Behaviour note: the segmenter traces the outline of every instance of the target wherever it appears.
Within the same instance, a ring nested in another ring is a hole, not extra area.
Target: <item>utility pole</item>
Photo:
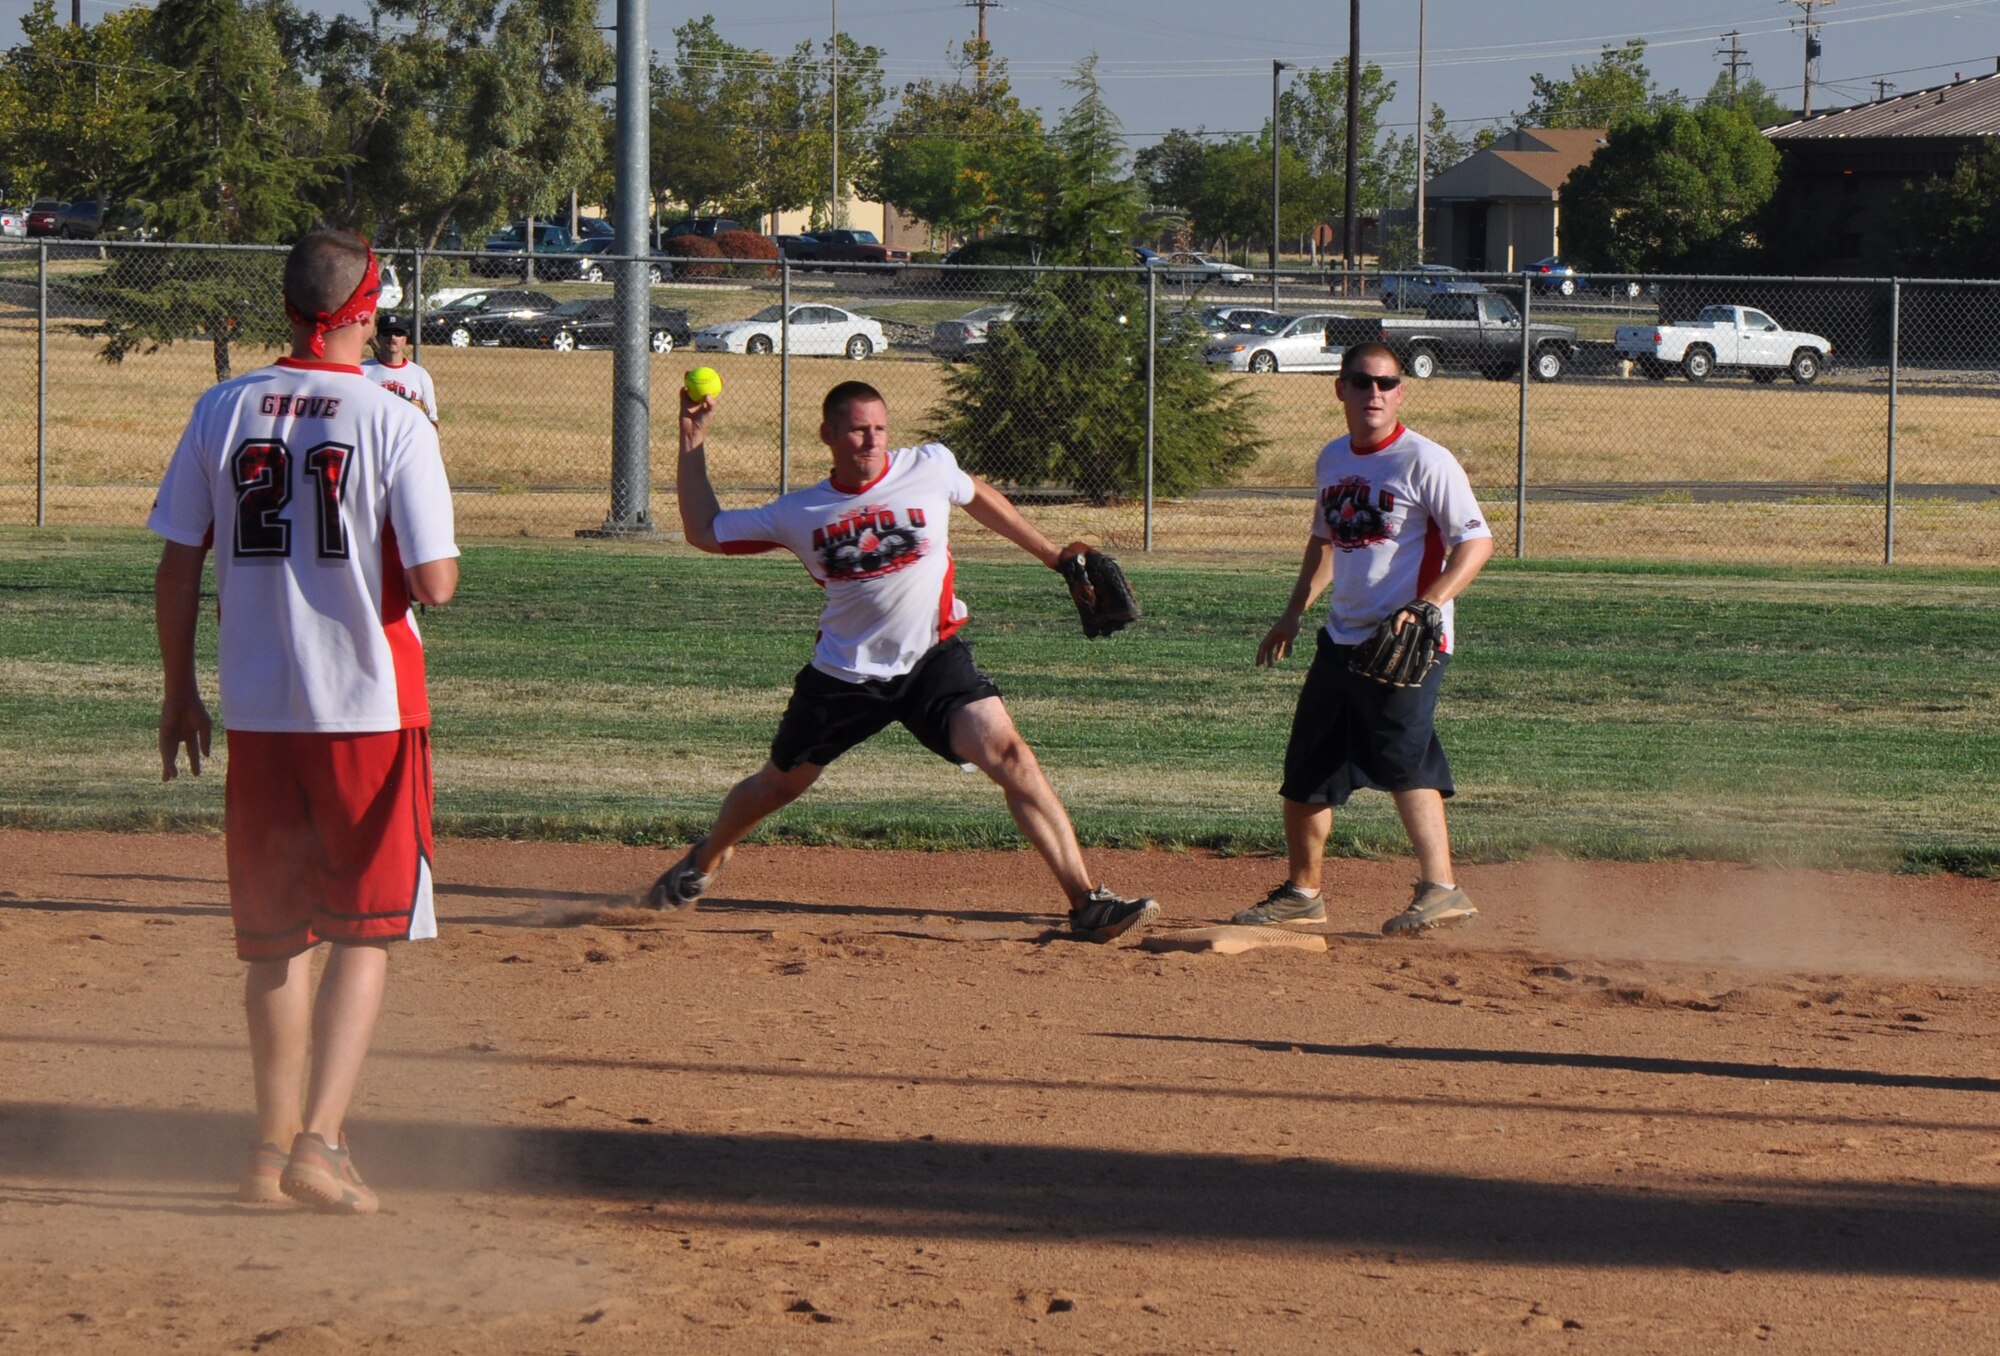
[[[1351,275],[1356,265],[1356,256],[1358,169],[1357,163],[1360,60],[1360,0],[1350,0],[1350,43],[1346,107],[1344,232],[1345,270]],[[1343,278],[1343,294],[1351,279]]]
[[[832,59],[831,99],[832,119],[832,137],[831,160],[832,165],[829,227],[835,229],[839,228],[841,195],[839,167],[839,61],[837,0],[830,0],[832,19],[831,45]]]
[[[977,90],[983,93],[986,80],[988,64],[987,49],[986,13],[988,9],[1002,7],[997,0],[964,0],[965,7],[977,8],[977,39],[978,48],[977,71]]]
[[[1272,184],[1271,197],[1272,207],[1270,253],[1272,308],[1277,309],[1279,282],[1278,274],[1280,246],[1280,197],[1281,165],[1280,156],[1281,138],[1279,82],[1281,71],[1291,68],[1291,63],[1273,60],[1272,131]]]
[[[1872,82],[1876,88],[1878,101],[1886,98],[1896,87],[1894,83],[1885,79],[1878,79]]]
[[[1751,66],[1746,51],[1740,44],[1740,30],[1732,30],[1720,36],[1730,44],[1726,47],[1716,49],[1716,55],[1728,57],[1726,64],[1730,80],[1730,100],[1733,108],[1739,93],[1739,69]]]
[[[1419,0],[1416,94],[1418,113],[1416,140],[1416,262],[1419,266],[1426,262],[1425,223],[1427,164],[1426,139],[1429,108],[1425,96],[1425,0]]]
[[[1815,9],[1833,6],[1837,0],[1788,0],[1803,11],[1803,18],[1793,20],[1791,26],[1803,30],[1805,38],[1801,118],[1810,117],[1812,109],[1811,102],[1813,76],[1816,62],[1821,53],[1821,45],[1818,37],[1819,25],[1815,17]]]

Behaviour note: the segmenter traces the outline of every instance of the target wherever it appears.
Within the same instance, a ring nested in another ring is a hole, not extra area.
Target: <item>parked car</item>
[[[698,216],[680,219],[659,228],[657,238],[661,243],[683,235],[697,235],[712,239],[718,234],[748,229],[736,219],[720,216]],[[664,248],[663,243],[658,252],[672,255],[672,250]]]
[[[26,223],[27,213],[25,209],[20,209],[0,207],[0,237],[15,239],[25,239],[27,234]]]
[[[941,263],[948,265],[986,265],[1031,264],[1040,262],[1044,247],[1039,239],[1029,235],[1004,233],[967,242],[946,254]]]
[[[1551,256],[1526,266],[1522,271],[1538,293],[1553,293],[1568,297],[1585,291],[1596,290],[1629,298],[1638,298],[1646,288],[1639,280],[1626,278],[1597,280],[1587,278],[1557,256]]]
[[[1226,304],[1205,306],[1190,318],[1190,322],[1211,342],[1228,336],[1250,332],[1260,321],[1278,314],[1266,308]]]
[[[39,199],[30,204],[26,219],[26,234],[31,237],[51,236],[55,234],[56,215],[65,205],[61,199]]]
[[[1251,271],[1199,252],[1178,252],[1162,257],[1155,254],[1153,264],[1162,280],[1187,285],[1199,285],[1217,282],[1234,286],[1251,283],[1255,276]]]
[[[606,281],[621,262],[614,237],[596,236],[575,242],[563,251],[536,259],[536,277],[546,281],[575,281],[595,283]],[[647,269],[649,285],[658,286],[671,269],[670,264],[649,259]]]
[[[781,250],[786,250],[786,257],[795,261],[827,267],[851,264],[908,263],[911,256],[908,250],[883,244],[872,231],[841,228],[817,231],[800,236],[780,238]]]
[[[56,212],[49,234],[66,239],[151,239],[155,233],[144,224],[144,204],[133,201],[119,202],[103,197],[76,199],[65,203]]]
[[[852,359],[863,359],[890,346],[881,326],[876,320],[828,305],[802,304],[791,307],[789,325],[789,346],[782,325],[786,314],[782,306],[772,305],[746,319],[711,326],[693,335],[696,350],[759,354],[787,351],[793,354],[843,354]]]
[[[1335,313],[1312,313],[1301,315],[1276,313],[1256,322],[1249,331],[1226,335],[1209,343],[1202,356],[1208,364],[1237,372],[1269,373],[1295,371],[1339,372],[1343,353],[1325,348],[1325,335],[1329,322],[1349,318]]]
[[[1508,297],[1482,290],[1475,294],[1447,293],[1429,298],[1422,317],[1388,316],[1340,320],[1326,329],[1325,342],[1330,351],[1377,339],[1389,345],[1410,377],[1426,381],[1448,366],[1473,368],[1494,380],[1510,376],[1520,371],[1523,346],[1522,313]],[[1576,327],[1535,322],[1529,326],[1527,338],[1529,369],[1536,381],[1559,380],[1577,353]]]
[[[991,325],[1013,322],[1019,312],[1018,306],[1012,303],[1003,303],[979,308],[961,317],[936,322],[930,347],[934,354],[947,359],[961,359],[969,356],[971,350],[988,344]]]
[[[423,319],[422,338],[425,343],[446,343],[453,347],[487,346],[496,345],[507,326],[552,311],[559,303],[548,294],[528,289],[475,290],[458,297]]]
[[[615,298],[591,298],[565,302],[543,315],[509,324],[501,333],[500,342],[503,346],[540,348],[566,352],[584,348],[608,347],[616,343],[617,303]],[[690,341],[691,335],[687,312],[681,308],[650,307],[649,322],[650,347],[654,353],[664,354]]]
[[[394,264],[385,260],[379,265],[379,289],[377,301],[378,307],[384,311],[392,311],[400,305],[403,298],[403,290],[398,273]]]
[[[1422,306],[1430,297],[1445,295],[1476,295],[1486,290],[1483,284],[1466,276],[1459,269],[1444,265],[1423,264],[1407,272],[1383,275],[1380,284],[1381,303],[1386,307]]]
[[[522,257],[526,252],[527,235],[524,222],[488,237],[483,245],[481,254],[470,261],[470,271],[478,276],[501,277],[521,274],[525,266]],[[537,255],[562,253],[575,243],[565,226],[554,223],[536,221],[534,236],[534,250]]]
[[[615,238],[616,228],[613,223],[603,218],[580,215],[577,219],[576,227],[573,234],[577,240],[581,241],[599,238]]]
[[[1812,384],[1828,366],[1832,349],[1831,341],[1817,334],[1787,331],[1763,311],[1732,305],[1705,306],[1692,323],[1622,326],[1615,331],[1614,346],[1622,357],[1631,358],[1642,375],[1658,381],[1676,366],[1690,382],[1702,382],[1719,371],[1743,371],[1759,382],[1768,383],[1787,373],[1800,385]]]

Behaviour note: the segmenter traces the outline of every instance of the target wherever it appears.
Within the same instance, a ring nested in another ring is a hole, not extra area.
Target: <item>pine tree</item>
[[[1134,495],[1145,486],[1145,294],[1131,273],[1130,232],[1138,219],[1141,195],[1124,172],[1119,124],[1103,100],[1090,61],[1070,83],[1079,96],[1050,138],[1043,233],[1053,259],[1064,264],[1094,266],[1091,271],[1042,272],[1018,294],[1016,322],[992,326],[987,345],[946,377],[946,396],[931,416],[937,438],[952,447],[968,470],[1017,488],[1060,486],[1099,504]],[[1156,325],[1154,489],[1168,498],[1233,480],[1261,449],[1248,391],[1219,381],[1200,360],[1197,332],[1162,313]]]

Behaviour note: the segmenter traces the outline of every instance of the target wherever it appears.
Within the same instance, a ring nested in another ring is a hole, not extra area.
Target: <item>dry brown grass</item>
[[[1879,384],[1835,378],[1812,388],[1721,380],[1704,387],[1633,380],[1568,381],[1528,389],[1530,485],[1583,481],[1675,485],[1712,481],[1865,482],[1881,476],[1886,459],[1887,393]],[[444,452],[459,493],[461,529],[469,536],[563,535],[602,523],[609,506],[611,354],[429,348],[424,353],[440,390]],[[58,328],[49,335],[48,486],[52,520],[73,524],[138,524],[192,402],[213,378],[209,349],[190,342],[113,367],[97,358],[95,342]],[[1881,556],[1881,510],[1870,503],[1812,502],[1698,505],[1671,491],[1625,503],[1531,503],[1526,547],[1530,556],[1606,555],[1711,560],[1867,561]],[[681,373],[698,363],[714,366],[725,380],[724,411],[711,435],[710,468],[726,504],[758,503],[779,486],[781,365],[773,358],[677,353],[653,363],[655,522],[674,528],[672,410]],[[1505,549],[1511,549],[1520,392],[1513,385],[1452,377],[1413,387],[1406,412],[1412,424],[1457,451],[1480,488]],[[1905,387],[1899,414],[1897,461],[1902,482],[2000,483],[2000,431],[1990,421],[1991,395],[1971,388]],[[826,466],[816,435],[819,397],[834,381],[860,376],[885,391],[904,436],[917,437],[942,394],[943,366],[919,354],[894,352],[861,365],[834,358],[795,359],[791,367],[788,484],[817,480]],[[1306,518],[1304,496],[1274,493],[1157,505],[1153,525],[1156,547],[1190,554],[1292,557]],[[1268,446],[1241,488],[1276,492],[1308,485],[1319,446],[1338,429],[1330,378],[1281,374],[1233,379],[1251,386]],[[0,320],[0,520],[32,522],[35,476],[35,347],[32,314]],[[1946,563],[1991,562],[2000,552],[2000,505],[1905,501],[1898,527],[1898,558]],[[1030,510],[1051,535],[1087,537],[1131,551],[1145,540],[1142,507],[1051,504]],[[268,360],[271,353],[238,352],[238,371]],[[717,295],[702,310],[744,305],[746,298]]]

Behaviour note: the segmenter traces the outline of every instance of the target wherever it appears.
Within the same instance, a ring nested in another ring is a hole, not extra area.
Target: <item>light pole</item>
[[[830,0],[832,24],[831,39],[832,75],[830,91],[832,115],[831,188],[829,226],[837,229],[839,224],[840,204],[839,148],[839,62],[837,0]]]
[[[1273,65],[1271,222],[1270,255],[1272,308],[1277,310],[1279,291],[1280,216],[1281,140],[1279,77],[1283,70],[1292,68],[1290,63],[1274,60]]]
[[[1426,186],[1426,139],[1428,111],[1424,90],[1425,26],[1425,0],[1419,0],[1419,23],[1417,57],[1416,93],[1418,107],[1418,117],[1416,139],[1416,263],[1420,266],[1426,261],[1425,228]]]
[[[1345,265],[1342,293],[1346,294],[1356,263],[1356,248],[1358,173],[1356,161],[1358,149],[1358,89],[1360,74],[1360,0],[1349,0],[1349,46],[1346,115],[1344,206],[1343,222]]]

